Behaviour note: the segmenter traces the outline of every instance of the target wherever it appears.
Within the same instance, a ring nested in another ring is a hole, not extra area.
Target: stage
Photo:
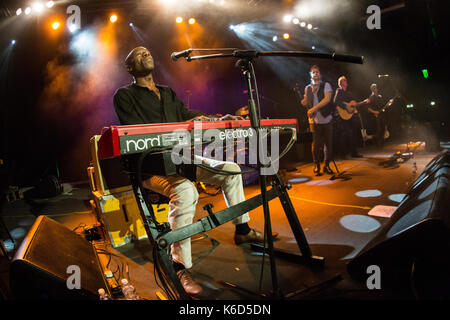
[[[417,147],[412,158],[388,167],[381,166],[380,162],[387,160],[396,152],[406,150],[406,144],[387,144],[383,150],[362,149],[363,158],[337,159],[335,164],[348,179],[331,179],[330,175],[314,176],[312,163],[296,163],[294,167],[280,170],[284,183],[290,183],[292,187],[288,192],[314,256],[319,256],[325,259],[324,267],[313,268],[277,257],[276,264],[279,288],[285,300],[314,300],[357,299],[361,300],[388,299],[415,299],[408,287],[402,292],[394,292],[385,288],[369,290],[366,284],[352,279],[346,269],[347,263],[353,259],[389,220],[389,218],[424,168],[439,153],[426,151],[424,145],[412,145]],[[204,288],[202,294],[195,296],[194,300],[253,300],[276,299],[272,294],[272,281],[268,255],[264,259],[262,282],[261,277],[263,255],[252,250],[249,244],[237,246],[233,242],[234,225],[227,223],[206,233],[208,237],[194,237],[192,245],[193,263],[192,274]],[[8,203],[3,206],[2,217],[14,241],[6,240],[5,245],[11,259],[22,241],[38,216],[44,215],[60,223],[80,236],[84,226],[94,225],[99,222],[91,204],[93,197],[87,181],[63,183],[64,192],[56,197],[36,200],[32,203],[23,199]],[[118,277],[128,277],[143,300],[163,300],[168,297],[155,281],[151,247],[148,239],[142,239],[114,248],[111,244],[105,229],[101,239],[92,242],[98,250],[102,267],[106,268],[110,257],[109,267]],[[275,248],[295,253],[299,251],[279,200],[270,201],[270,210],[273,231],[279,233],[274,242]],[[205,204],[212,203],[214,213],[226,207],[222,193],[212,196],[201,192],[196,218],[204,217],[208,214],[202,209]],[[250,212],[250,226],[260,231],[264,229],[263,211],[261,207]],[[260,193],[259,184],[245,185],[245,194],[247,199]],[[2,282],[8,283],[7,271],[2,273]],[[234,288],[223,283],[234,284]],[[330,167],[336,172],[334,164]],[[105,250],[113,255],[104,254]],[[445,149],[448,145],[440,144]]]

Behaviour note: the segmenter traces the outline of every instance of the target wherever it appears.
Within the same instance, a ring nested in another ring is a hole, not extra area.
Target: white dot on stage
[[[401,202],[406,195],[407,194],[392,194],[387,197],[392,201],[397,202],[399,202],[397,203]]]
[[[363,233],[369,233],[374,231],[380,228],[381,224],[374,218],[363,215],[347,215],[340,218],[340,223],[344,228],[354,232]]]
[[[375,190],[367,190],[359,191],[355,193],[356,196],[365,198],[370,197],[377,197],[383,194],[382,193],[382,192],[378,190],[374,189]]]

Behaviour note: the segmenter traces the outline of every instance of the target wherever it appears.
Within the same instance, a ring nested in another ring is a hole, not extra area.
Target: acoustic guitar
[[[344,105],[344,107],[338,106],[336,106],[337,111],[340,117],[344,120],[350,120],[353,115],[354,114],[358,112],[357,109],[360,106],[366,103],[365,101],[359,102],[353,100],[349,102],[342,102]]]

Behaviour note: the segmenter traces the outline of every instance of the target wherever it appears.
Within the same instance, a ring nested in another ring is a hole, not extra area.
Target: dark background
[[[78,181],[87,179],[86,169],[90,162],[89,139],[104,127],[118,123],[111,100],[116,89],[133,81],[123,67],[124,58],[134,46],[143,45],[149,48],[156,62],[155,78],[157,82],[171,86],[190,108],[201,110],[209,114],[230,113],[247,104],[245,80],[231,58],[188,62],[181,59],[175,62],[170,59],[171,52],[192,48],[250,48],[260,50],[293,50],[342,53],[364,56],[366,62],[362,65],[316,59],[259,57],[255,63],[263,117],[304,119],[304,111],[299,103],[298,94],[293,88],[297,86],[302,90],[309,81],[308,71],[312,64],[319,64],[325,81],[330,82],[335,90],[338,77],[345,74],[349,80],[350,90],[361,100],[370,95],[369,85],[375,82],[386,100],[400,93],[399,106],[402,119],[418,125],[429,123],[442,138],[448,138],[449,117],[448,56],[445,46],[449,38],[449,6],[446,1],[429,0],[381,1],[328,1],[322,13],[307,20],[320,29],[307,32],[296,25],[281,23],[282,16],[301,1],[229,1],[231,9],[224,9],[205,3],[193,9],[163,11],[158,1],[90,1],[56,2],[51,14],[67,19],[66,8],[72,3],[81,7],[81,31],[91,30],[108,35],[112,47],[89,49],[89,45],[82,43],[83,55],[76,54],[71,46],[75,37],[64,29],[54,33],[49,27],[50,16],[33,17],[15,16],[16,8],[26,6],[26,1],[3,1],[0,6],[1,94],[1,136],[0,153],[3,184],[24,186],[34,184],[45,175],[56,174],[64,181]],[[366,26],[366,7],[376,3],[382,10],[380,30],[369,30]],[[252,37],[240,38],[229,28],[229,24],[247,23],[257,26]],[[174,20],[177,15],[196,17],[197,25],[193,27],[175,25]],[[271,41],[274,32],[290,32],[290,41]],[[119,21],[112,26],[107,21],[112,12],[119,14]],[[131,20],[138,29],[140,37],[127,25]],[[424,67],[431,74],[427,80],[421,74]],[[414,108],[406,110],[405,104],[414,104]],[[385,78],[378,78],[377,74],[390,74]],[[436,106],[430,107],[431,100],[436,101]],[[13,47],[11,39],[17,40]]]

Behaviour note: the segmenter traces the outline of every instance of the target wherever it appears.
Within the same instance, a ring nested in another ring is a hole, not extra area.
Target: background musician
[[[305,87],[304,99],[300,102],[308,109],[307,114],[309,121],[310,127],[313,137],[312,150],[313,160],[315,164],[314,172],[316,175],[320,175],[321,152],[323,150],[325,164],[324,165],[323,172],[329,174],[333,174],[333,172],[329,166],[329,162],[332,160],[333,154],[333,148],[332,144],[333,130],[332,120],[333,116],[332,89],[331,85],[327,82],[323,82],[319,67],[315,65],[313,65],[310,70],[311,83]]]
[[[363,156],[358,153],[357,149],[361,144],[362,139],[361,134],[361,123],[358,112],[357,107],[360,103],[356,102],[352,93],[348,91],[348,82],[346,76],[341,76],[338,80],[338,87],[335,92],[334,103],[336,107],[335,136],[336,153],[338,153],[345,158],[349,155],[352,157],[359,158]]]
[[[143,47],[137,47],[130,52],[125,61],[126,69],[134,78],[134,82],[130,85],[119,88],[114,95],[114,107],[120,121],[121,125],[128,125],[152,123],[179,122],[198,120],[211,120],[199,111],[188,110],[176,96],[173,90],[166,86],[156,85],[153,78],[154,62],[149,50]],[[189,179],[176,175],[172,176],[152,176],[143,182],[143,187],[170,198],[168,220],[172,230],[191,224],[194,217],[199,196],[195,185]],[[221,187],[227,204],[233,206],[245,200],[241,175],[220,175],[197,167],[196,176],[198,181]],[[202,291],[201,287],[187,270],[192,267],[191,244],[190,239],[186,239],[171,245],[173,264],[181,283],[188,294],[198,294]],[[264,235],[248,226],[249,216],[247,212],[233,220],[235,227],[234,241],[237,245],[248,242],[264,242]],[[228,171],[240,172],[240,167],[236,163],[220,161],[199,157],[204,165]],[[221,120],[235,119],[241,119],[241,117],[226,115]]]
[[[372,83],[370,87],[371,93],[370,97],[365,100],[368,104],[368,108],[367,108],[369,116],[369,120],[374,129],[375,140],[377,148],[381,149],[384,143],[385,125],[385,120],[383,112],[384,103],[381,95],[379,95],[377,85]]]

